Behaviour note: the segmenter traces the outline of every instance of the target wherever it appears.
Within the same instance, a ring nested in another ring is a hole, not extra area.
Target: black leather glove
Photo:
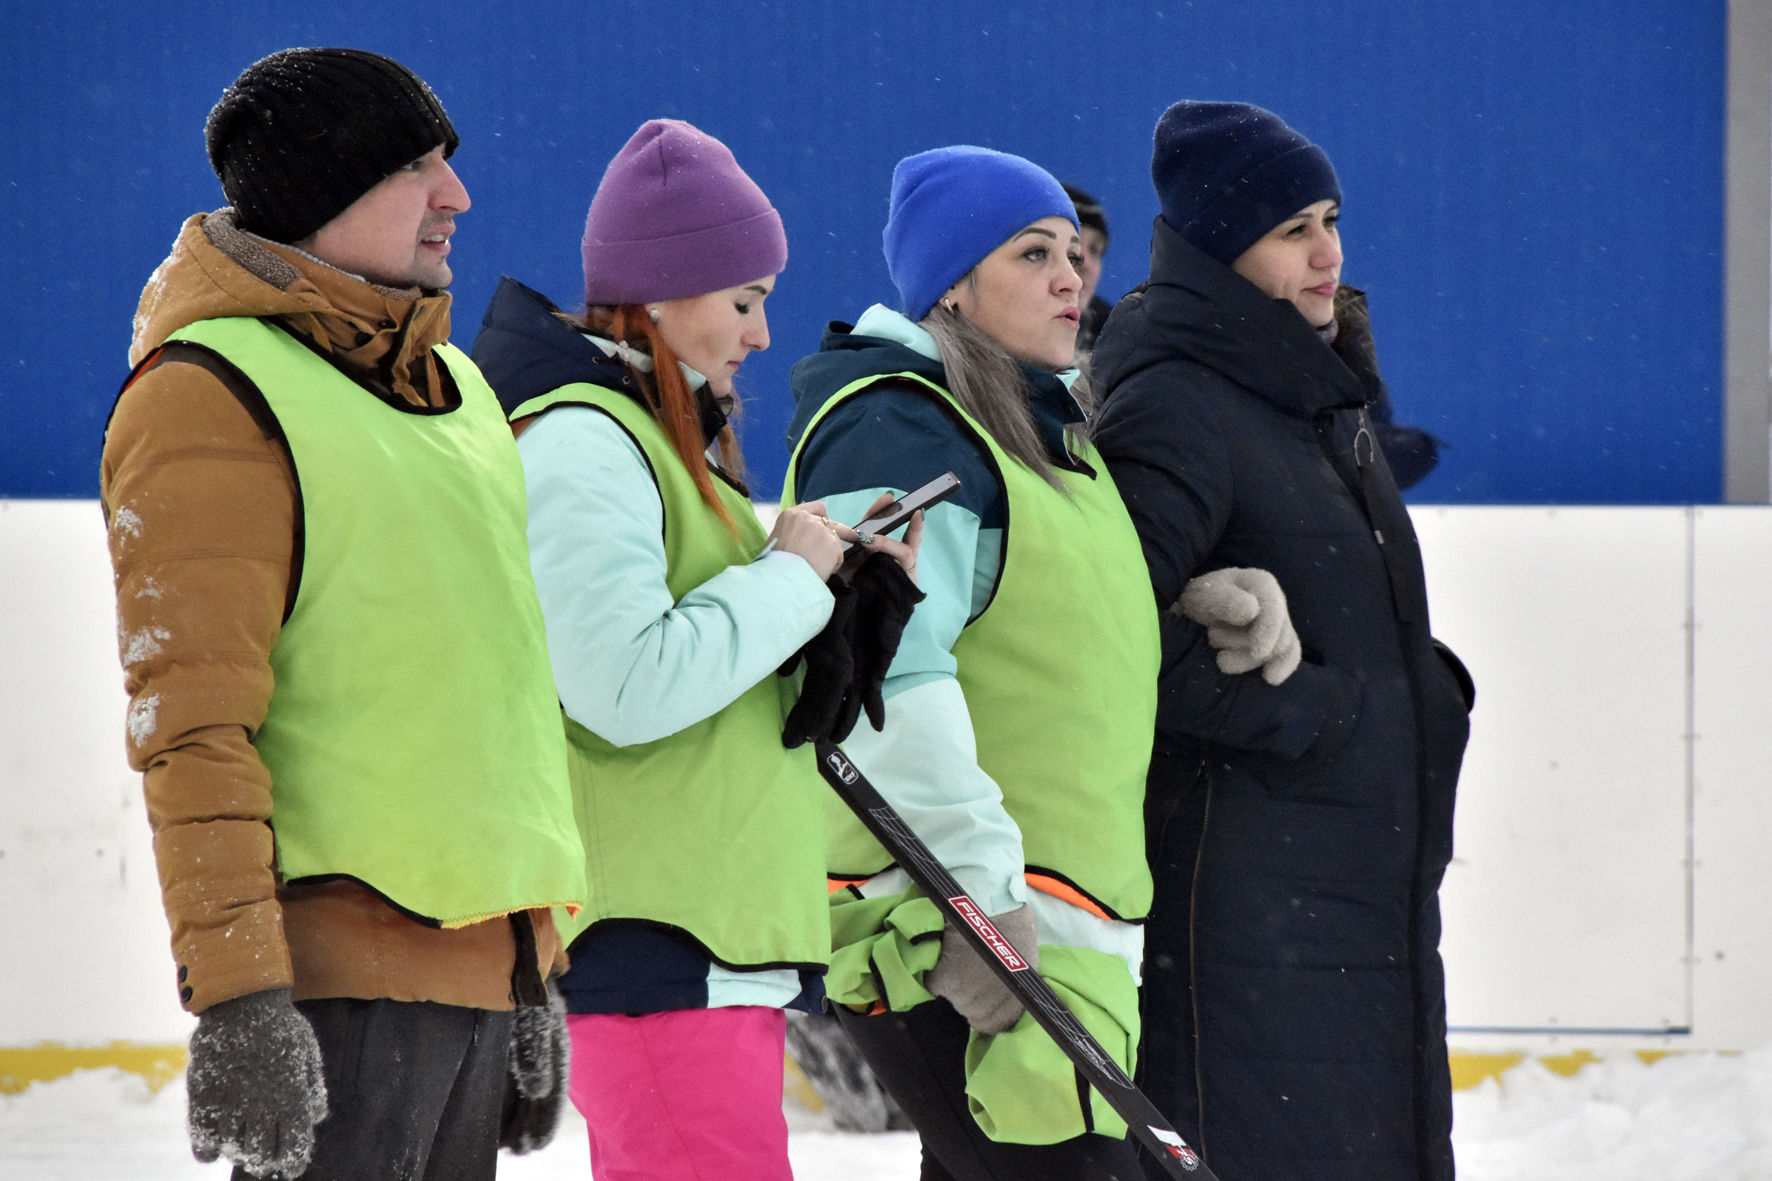
[[[854,594],[854,668],[852,693],[857,697],[875,731],[883,728],[885,712],[881,689],[914,607],[926,597],[895,559],[883,553],[874,553],[865,558],[854,572],[851,583]],[[851,712],[850,729],[855,719]]]
[[[779,669],[780,675],[790,675],[803,658],[807,667],[798,697],[784,722],[783,745],[791,749],[815,740],[841,741],[853,729],[860,707],[850,690],[854,675],[854,625],[858,598],[848,582],[835,574],[827,582],[834,599],[831,616],[822,630]]]
[[[556,1129],[567,1087],[570,1052],[564,1001],[557,989],[550,985],[548,1005],[521,1006],[515,1010],[509,1054],[509,1062],[499,1145],[520,1155],[543,1147],[550,1142]]]
[[[310,1023],[294,1006],[290,988],[260,991],[215,1004],[199,1014],[190,1042],[186,1081],[188,1096],[187,1124],[194,1157],[205,1164],[224,1156],[254,1175],[267,1178],[294,1178],[306,1171],[314,1150],[316,1126],[328,1113],[320,1050]]]

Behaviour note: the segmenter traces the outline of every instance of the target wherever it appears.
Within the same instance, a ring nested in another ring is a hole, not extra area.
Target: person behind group
[[[1082,253],[1073,203],[1053,177],[1022,158],[964,144],[912,155],[895,166],[883,248],[902,311],[872,305],[854,325],[832,324],[818,353],[795,364],[795,447],[784,498],[820,497],[834,515],[853,518],[880,495],[899,495],[949,470],[961,480],[957,495],[929,510],[919,558],[921,591],[884,684],[884,727],[858,727],[844,749],[1121,1065],[1130,1068],[1137,1035],[1137,975],[1149,892],[1140,807],[1155,703],[1157,626],[1133,529],[1110,478],[1078,431],[1090,399],[1074,364]],[[1125,1127],[1013,997],[834,797],[827,804],[834,946],[827,990],[843,1028],[922,1135],[924,1179],[1128,1177],[1137,1164]]]
[[[1152,172],[1159,201],[1148,284],[1121,302],[1093,355],[1105,399],[1093,436],[1133,515],[1157,604],[1173,602],[1191,577],[1222,567],[1260,566],[1278,579],[1307,659],[1284,684],[1222,674],[1199,626],[1167,613],[1147,820],[1156,894],[1147,933],[1141,1078],[1148,1095],[1224,1178],[1386,1181],[1452,1177],[1451,1110],[1437,892],[1450,857],[1455,789],[1474,691],[1460,663],[1432,639],[1416,535],[1371,427],[1368,384],[1328,344],[1341,268],[1341,186],[1326,154],[1267,110],[1241,103],[1179,102],[1155,126]]]
[[[1082,263],[1079,269],[1082,285],[1079,295],[1080,320],[1076,348],[1084,351],[1091,350],[1114,305],[1098,292],[1103,260],[1109,243],[1109,231],[1103,207],[1092,195],[1073,185],[1063,184],[1064,190],[1073,203],[1082,246]]]
[[[828,630],[841,582],[833,580],[854,530],[831,522],[817,503],[782,509],[767,537],[746,495],[732,426],[735,376],[749,353],[769,347],[766,302],[788,257],[780,215],[721,141],[680,120],[649,120],[609,163],[590,205],[582,242],[584,312],[570,317],[515,279],[501,281],[473,349],[516,429],[527,484],[531,553],[568,735],[592,901],[572,924],[571,967],[562,981],[573,1050],[570,1096],[588,1122],[592,1171],[599,1181],[657,1177],[789,1178],[782,1096],[785,1009],[817,1005],[829,944],[821,831],[822,784],[808,750],[785,748],[777,670]],[[914,567],[918,520],[904,542],[868,538],[865,543]]]
[[[107,424],[101,472],[126,683],[128,759],[142,773],[182,1005],[196,1016],[187,1072],[189,1137],[198,1160],[235,1160],[237,1176],[492,1178],[500,1141],[523,1150],[546,1142],[558,1111],[564,1023],[550,1011],[544,977],[560,960],[551,906],[582,903],[586,889],[540,612],[526,555],[521,464],[494,396],[468,358],[448,344],[451,236],[470,199],[448,161],[459,138],[434,93],[401,64],[367,51],[329,48],[279,51],[245,69],[208,115],[206,145],[230,208],[192,216],[142,294],[129,353],[134,368]]]

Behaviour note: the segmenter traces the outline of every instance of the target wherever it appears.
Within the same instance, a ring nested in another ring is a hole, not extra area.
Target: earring
[[[944,310],[951,314],[957,314],[957,307],[952,301],[943,299],[940,303]]]
[[[651,322],[656,325],[660,320],[660,311],[656,308],[649,308],[648,312]]]

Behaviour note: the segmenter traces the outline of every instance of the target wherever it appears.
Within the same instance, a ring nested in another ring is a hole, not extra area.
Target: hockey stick
[[[1207,1181],[1219,1180],[1037,973],[1015,950],[897,812],[834,743],[819,740],[816,745],[820,773],[868,829],[968,941],[1106,1101],[1128,1124],[1134,1137],[1152,1153],[1172,1176]]]

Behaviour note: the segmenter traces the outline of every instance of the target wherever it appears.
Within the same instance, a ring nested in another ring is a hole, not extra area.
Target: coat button
[[[187,985],[180,989],[180,995],[181,1001],[188,1003],[192,999],[194,992],[192,988]]]
[[[181,984],[185,983],[188,979],[189,971],[188,966],[181,964],[178,968],[177,980]]]

